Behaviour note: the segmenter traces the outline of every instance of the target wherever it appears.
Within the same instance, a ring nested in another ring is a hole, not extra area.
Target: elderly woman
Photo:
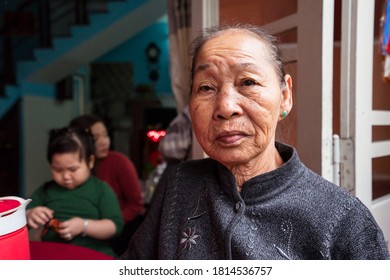
[[[275,133],[278,122],[287,116],[292,107],[292,77],[285,73],[279,50],[273,37],[253,25],[209,29],[194,41],[191,94],[189,107],[194,131],[201,146],[210,158],[182,163],[160,181],[149,212],[143,224],[134,235],[124,258],[151,259],[388,259],[389,255],[381,231],[370,212],[360,201],[305,167],[300,160],[294,148],[275,141]]]

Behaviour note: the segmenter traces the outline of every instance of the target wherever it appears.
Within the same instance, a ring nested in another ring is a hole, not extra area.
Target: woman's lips
[[[235,131],[233,132],[227,132],[221,133],[217,135],[216,140],[222,142],[222,143],[227,145],[234,144],[242,138],[247,136],[247,134],[239,131]]]
[[[99,151],[98,149],[98,154],[102,155],[106,155],[107,154],[109,149],[100,149]]]

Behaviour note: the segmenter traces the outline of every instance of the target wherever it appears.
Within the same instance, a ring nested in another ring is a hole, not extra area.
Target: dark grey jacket
[[[327,181],[304,166],[301,162],[294,148],[283,144],[276,143],[277,149],[285,162],[283,166],[273,171],[253,178],[246,182],[239,194],[235,179],[231,172],[214,160],[208,159],[185,162],[163,177],[155,193],[151,207],[144,222],[132,238],[129,249],[121,258],[138,259],[321,259],[389,259],[382,232],[369,211],[357,198],[351,196],[341,188]]]

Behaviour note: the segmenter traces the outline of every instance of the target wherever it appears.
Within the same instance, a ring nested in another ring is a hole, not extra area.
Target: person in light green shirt
[[[62,128],[62,129],[51,130],[47,152],[47,158],[51,168],[52,180],[39,187],[31,196],[32,202],[28,205],[27,214],[27,220],[29,227],[36,229],[41,226],[45,227],[41,241],[48,241],[66,243],[86,247],[116,257],[109,243],[111,238],[121,233],[123,226],[123,220],[116,195],[107,184],[91,174],[94,162],[93,140],[89,133],[78,129]],[[58,224],[53,222],[58,220]]]

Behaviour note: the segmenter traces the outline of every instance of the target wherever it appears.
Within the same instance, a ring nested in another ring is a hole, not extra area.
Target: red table
[[[30,241],[30,252],[31,260],[114,260],[115,258],[94,250],[84,247],[62,243],[33,241]]]

